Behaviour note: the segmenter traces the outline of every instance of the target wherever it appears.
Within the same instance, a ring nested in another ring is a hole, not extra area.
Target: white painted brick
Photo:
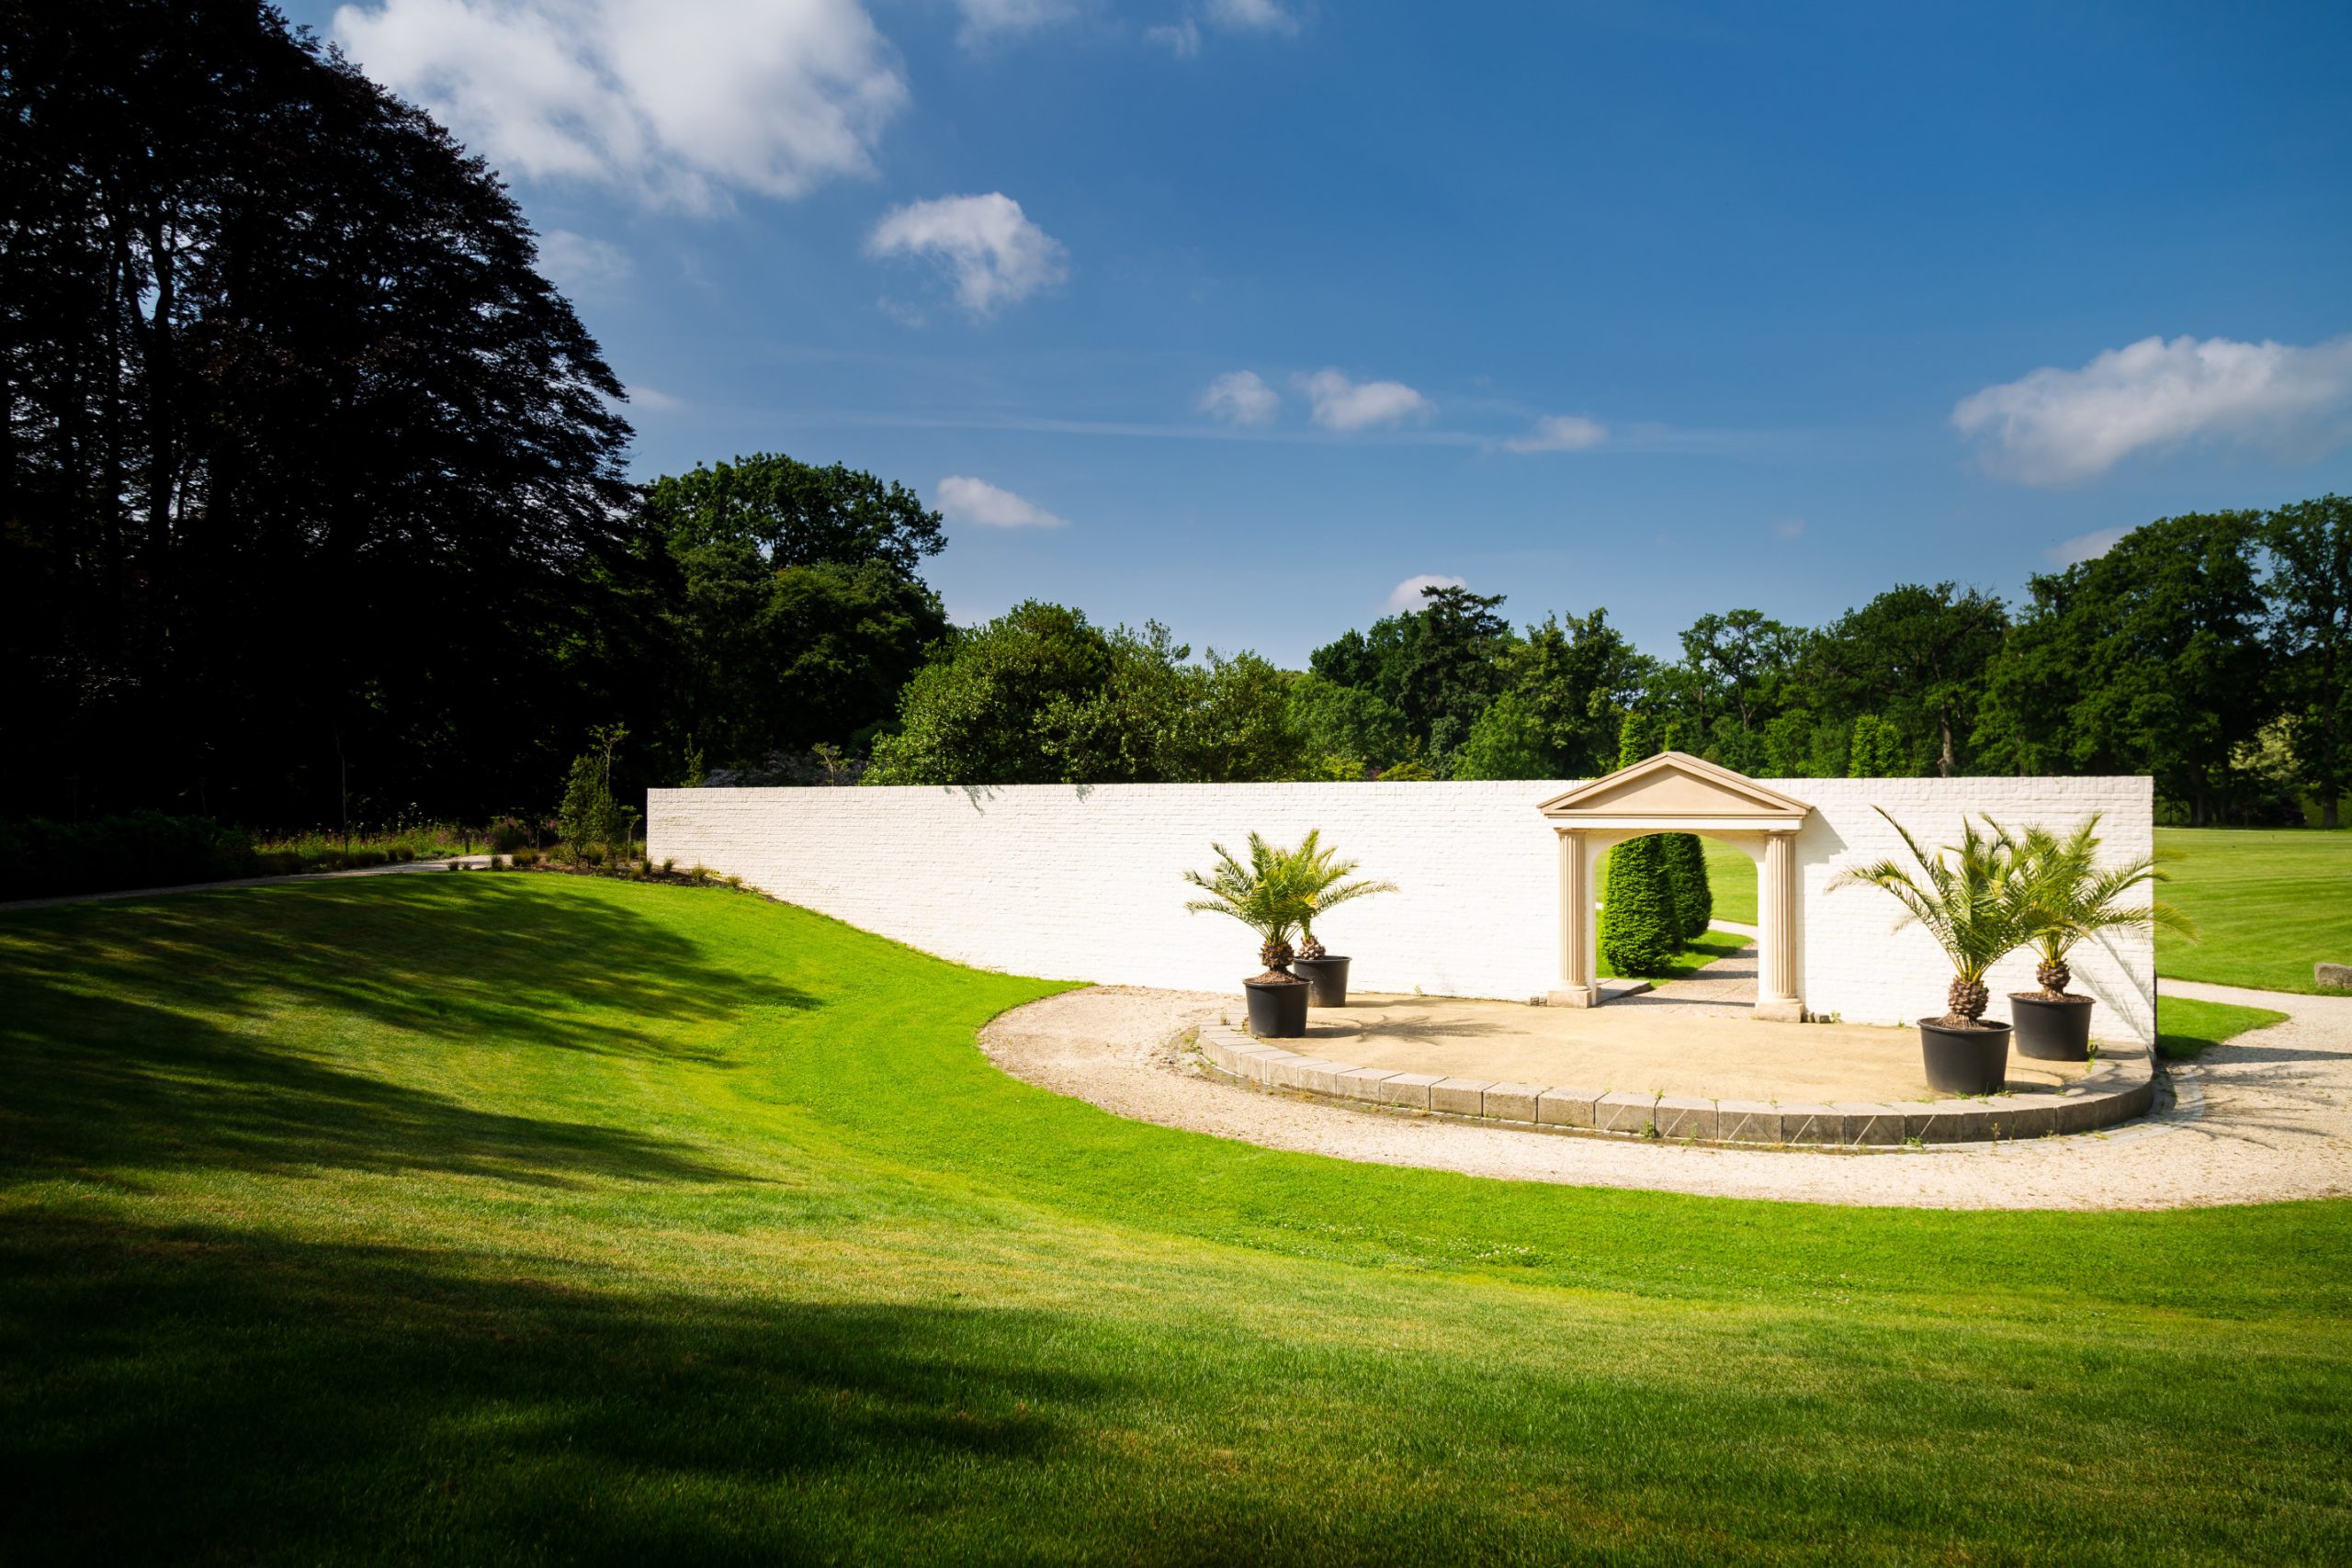
[[[774,895],[965,964],[1040,976],[1233,992],[1255,966],[1253,938],[1228,919],[1185,913],[1185,869],[1208,869],[1213,840],[1239,852],[1250,829],[1287,843],[1311,829],[1402,891],[1336,911],[1323,940],[1354,957],[1354,988],[1521,999],[1551,988],[1558,970],[1555,836],[1535,807],[1577,780],[1431,783],[658,790],[650,796],[649,852],[733,874]],[[1896,905],[1873,890],[1823,891],[1838,870],[1902,850],[1873,806],[1883,806],[1930,846],[1956,837],[1963,813],[2064,830],[2097,810],[2109,853],[2125,859],[2153,848],[2153,788],[2145,777],[1758,781],[1816,807],[1797,840],[1803,908],[1799,964],[1805,1007],[1857,1023],[1897,1023],[1940,1011],[1949,971],[1933,942],[1917,927],[1893,932]],[[2098,1038],[2146,1044],[2154,1035],[2153,943],[2135,932],[2077,949],[2076,988],[2099,998]],[[2032,988],[2032,957],[2018,953],[1992,972],[1993,1017],[2007,1017],[2007,991]]]

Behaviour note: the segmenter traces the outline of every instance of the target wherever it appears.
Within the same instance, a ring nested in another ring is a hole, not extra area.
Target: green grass
[[[1757,865],[1747,853],[1727,843],[1702,836],[1702,843],[1705,855],[1715,919],[1752,926],[1757,924]]]
[[[1716,930],[1711,930],[1673,955],[1664,972],[1642,976],[1661,984],[1688,977],[1711,963],[1731,956],[1748,945],[1752,939],[1740,934]],[[1622,977],[1604,953],[1599,956],[1597,966],[1600,976],[1605,978]]]
[[[1752,926],[1757,923],[1757,871],[1755,862],[1745,852],[1726,843],[1702,835],[1701,841],[1706,862],[1713,901],[1712,919]],[[1596,890],[1607,887],[1607,855],[1604,852],[1593,875]]]
[[[982,1020],[1055,987],[954,967],[816,917],[737,894],[578,878],[474,875],[297,885],[0,916],[0,1508],[13,1561],[1226,1561],[2320,1562],[2352,1556],[2352,1204],[2107,1213],[1876,1211],[1505,1183],[1266,1150],[1124,1121],[999,1075],[972,1044]]]
[[[2156,843],[2172,880],[2163,894],[2198,923],[2202,940],[2195,944],[2160,931],[2157,953],[2160,976],[2308,994],[2318,993],[2312,965],[2321,961],[2352,963],[2352,831],[2157,829]]]
[[[2242,1033],[2287,1021],[2289,1014],[2273,1010],[2174,997],[2160,997],[2158,1046],[2161,1055],[2173,1060],[2192,1060],[2209,1047],[2224,1043]]]

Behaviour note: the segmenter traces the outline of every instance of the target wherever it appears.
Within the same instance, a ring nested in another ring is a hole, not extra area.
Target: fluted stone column
[[[1797,965],[1799,893],[1793,831],[1768,831],[1759,886],[1759,954],[1758,997],[1754,1011],[1758,1019],[1782,1021],[1803,1021],[1804,1007],[1799,989]]]
[[[1591,885],[1592,853],[1584,832],[1572,829],[1558,829],[1559,969],[1558,984],[1546,998],[1554,1006],[1589,1008],[1597,1005],[1600,997],[1595,980],[1594,907]]]

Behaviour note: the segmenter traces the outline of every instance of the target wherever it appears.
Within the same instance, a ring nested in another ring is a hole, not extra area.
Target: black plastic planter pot
[[[1269,1039],[1295,1038],[1305,1035],[1310,986],[1301,981],[1264,982],[1253,979],[1244,982],[1247,998],[1249,1032],[1255,1037]]]
[[[2010,993],[2016,1047],[2022,1057],[2041,1060],[2087,1061],[2092,1013],[2095,1004],[2093,998],[2070,997],[2059,1001],[2032,993]]]
[[[1328,955],[1319,959],[1295,958],[1290,966],[1293,972],[1307,982],[1310,989],[1310,1005],[1318,1008],[1345,1008],[1347,1004],[1350,957]]]
[[[1997,1092],[2004,1087],[2011,1025],[2000,1023],[1981,1024],[1974,1028],[1951,1029],[1936,1020],[1918,1021],[1926,1076],[1930,1086],[1942,1093],[1977,1095]]]

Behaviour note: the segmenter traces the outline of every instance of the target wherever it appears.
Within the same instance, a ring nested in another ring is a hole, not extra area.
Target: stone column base
[[[1759,1021],[1787,1022],[1804,1022],[1805,1015],[1802,1000],[1792,999],[1758,1000],[1753,1007],[1753,1017]]]
[[[1599,1005],[1600,998],[1597,987],[1574,987],[1548,992],[1545,998],[1547,1005],[1555,1007],[1587,1009]]]

